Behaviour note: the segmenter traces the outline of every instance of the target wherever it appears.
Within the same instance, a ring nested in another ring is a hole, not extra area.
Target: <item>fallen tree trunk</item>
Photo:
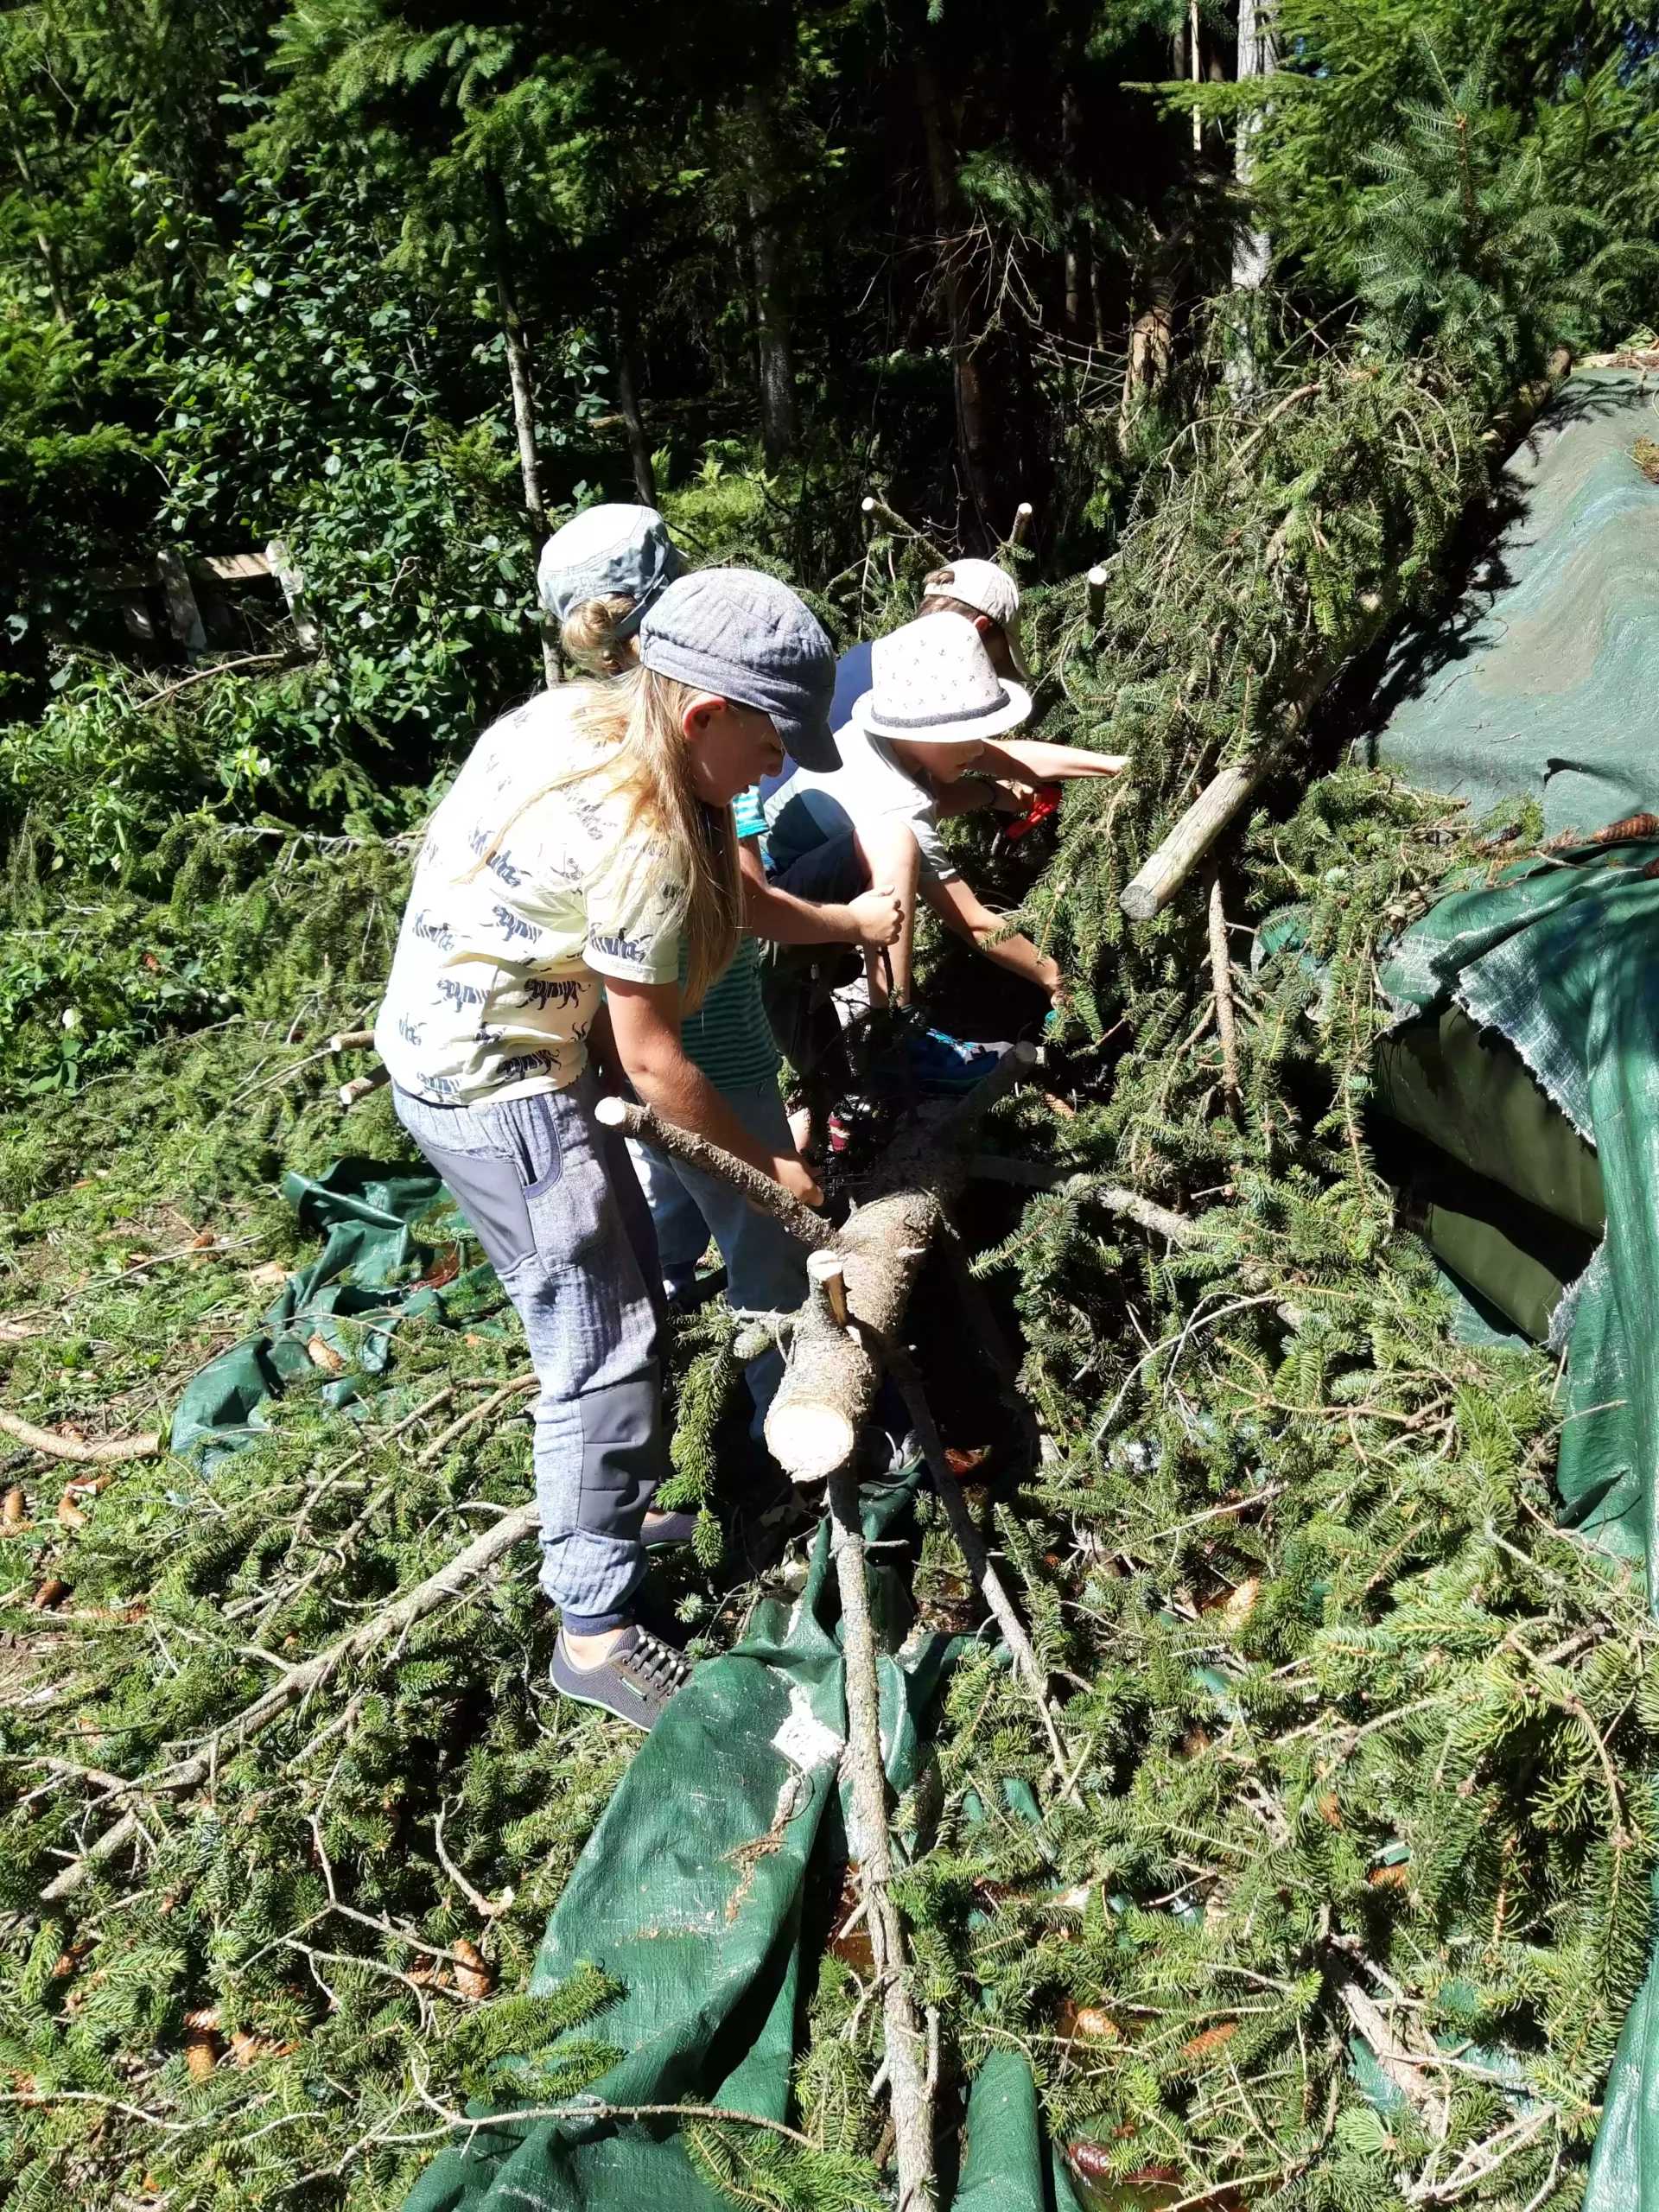
[[[849,1461],[869,1417],[880,1374],[880,1353],[901,1326],[918,1274],[943,1220],[943,1209],[968,1173],[963,1146],[982,1115],[1035,1063],[1034,1047],[1014,1046],[951,1118],[934,1130],[923,1130],[890,1155],[880,1173],[886,1192],[859,1206],[833,1241],[842,1267],[852,1327],[842,1330],[816,1302],[804,1308],[791,1344],[789,1364],[764,1425],[766,1444],[796,1483],[823,1481]]]
[[[1400,604],[1399,589],[1394,586],[1363,594],[1358,603],[1359,618],[1338,649],[1322,658],[1306,682],[1280,713],[1274,743],[1217,772],[1121,893],[1120,904],[1129,918],[1141,922],[1155,917],[1185,883],[1216,840],[1249,800],[1278,755],[1279,747],[1301,734],[1313,712],[1345,665],[1373,644]]]
[[[899,2212],[931,2212],[936,2200],[933,2125],[934,2086],[927,2063],[926,2041],[908,1981],[902,1921],[891,1893],[893,1869],[880,1721],[879,1692],[856,1484],[844,1470],[837,1472],[830,1487],[835,1555],[842,1612],[842,1638],[855,1832],[850,1840],[867,1916],[883,2015],[883,2037],[897,2171]],[[829,1298],[812,1299],[832,1314]]]

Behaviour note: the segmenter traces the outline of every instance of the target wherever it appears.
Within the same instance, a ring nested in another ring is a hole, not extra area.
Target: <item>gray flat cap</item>
[[[787,752],[800,766],[819,772],[833,772],[842,765],[828,721],[836,672],[833,647],[815,617],[793,592],[769,575],[740,569],[703,569],[671,583],[649,610],[639,630],[640,661],[648,668],[769,715]]]
[[[593,600],[618,594],[633,599],[635,607],[615,626],[619,637],[632,636],[649,606],[669,584],[685,572],[685,563],[671,540],[662,516],[648,506],[615,503],[585,509],[556,531],[543,548],[537,569],[537,591],[543,607],[561,625],[576,607]]]

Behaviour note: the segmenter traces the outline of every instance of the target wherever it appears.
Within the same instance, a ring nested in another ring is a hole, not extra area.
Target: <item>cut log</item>
[[[684,1165],[732,1183],[749,1202],[774,1217],[810,1250],[823,1249],[835,1240],[835,1231],[773,1179],[707,1140],[662,1119],[652,1108],[614,1096],[599,1099],[594,1111],[600,1124],[653,1146]]]
[[[1185,883],[1211,846],[1250,798],[1272,763],[1273,753],[1265,748],[1218,772],[1121,893],[1121,907],[1132,920],[1146,921],[1156,915]],[[1277,739],[1288,743],[1301,733],[1322,698],[1346,664],[1373,644],[1400,603],[1397,587],[1363,594],[1358,603],[1358,620],[1338,649],[1322,658],[1306,682],[1277,716]]]
[[[1103,615],[1105,594],[1108,579],[1106,569],[1102,566],[1096,565],[1090,568],[1086,575],[1087,603],[1090,621],[1097,627]]]
[[[896,1340],[922,1263],[942,1224],[943,1208],[967,1175],[963,1146],[985,1111],[1036,1063],[1033,1046],[1015,1046],[949,1120],[934,1130],[923,1130],[889,1154],[880,1173],[885,1192],[860,1205],[834,1239],[842,1262],[852,1328],[842,1331],[810,1304],[798,1325],[787,1370],[766,1420],[765,1440],[781,1466],[798,1484],[817,1483],[849,1463],[871,1410],[880,1373],[879,1354],[890,1339]]]
[[[881,1993],[884,2049],[897,2176],[897,2212],[931,2212],[935,2202],[932,2078],[927,2062],[927,2042],[909,1984],[902,1921],[891,1893],[893,1867],[880,1732],[879,1693],[856,1483],[842,1470],[830,1487],[834,1548],[842,1612],[842,1641],[848,1717],[848,1762],[851,1772],[856,1883],[866,1907],[874,1968]]]
[[[337,1094],[341,1110],[349,1110],[390,1081],[390,1071],[381,1064],[364,1075],[355,1077],[339,1086]]]
[[[264,550],[272,574],[283,589],[283,600],[288,602],[288,618],[294,625],[294,633],[303,652],[316,652],[323,641],[323,633],[305,595],[305,580],[283,537],[273,537]]]
[[[1018,547],[1024,545],[1033,516],[1033,508],[1030,502],[1021,501],[1017,507],[1007,541],[1010,545]]]
[[[1187,880],[1207,851],[1252,795],[1266,771],[1266,759],[1255,754],[1220,772],[1208,785],[1121,894],[1121,906],[1131,919],[1145,922],[1159,913]]]
[[[205,651],[207,641],[198,604],[183,556],[175,547],[168,547],[157,555],[157,565],[162,582],[169,621],[175,636],[190,655]]]

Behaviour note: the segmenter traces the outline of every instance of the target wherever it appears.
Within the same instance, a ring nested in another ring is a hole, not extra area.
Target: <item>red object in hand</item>
[[[1038,785],[1029,806],[1025,812],[1004,824],[1004,834],[1010,842],[1017,841],[1058,810],[1062,797],[1061,785],[1057,782],[1046,782]]]

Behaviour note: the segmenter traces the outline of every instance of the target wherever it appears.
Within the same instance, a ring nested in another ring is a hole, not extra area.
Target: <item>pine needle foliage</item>
[[[1053,714],[1083,741],[1132,755],[1128,777],[1068,795],[1065,830],[1025,912],[1065,962],[1079,1018],[1045,1076],[1073,1109],[1060,1121],[1034,1096],[1009,1107],[997,1149],[1039,1154],[1058,1175],[976,1265],[1019,1313],[1028,1390],[1052,1437],[1049,1463],[1002,1533],[1055,1681],[1081,1787],[1067,1802],[1017,1697],[964,1670],[939,1754],[949,1791],[938,1849],[908,1879],[921,1967],[966,2056],[1017,2042],[1039,2073],[1052,2121],[1103,2205],[1155,2171],[1182,2200],[1372,2211],[1454,2195],[1517,2212],[1577,2203],[1604,2075],[1651,1940],[1653,1628],[1630,1573],[1552,1525],[1554,1370],[1537,1354],[1463,1346],[1428,1255],[1402,1230],[1367,1142],[1370,1052],[1386,1017],[1375,982],[1379,948],[1493,854],[1454,805],[1323,758],[1306,704],[1367,629],[1366,601],[1426,598],[1486,466],[1482,416],[1441,369],[1301,357],[1248,412],[1199,413],[1122,539],[1096,624],[1077,586],[1048,595],[1040,618],[1061,690]],[[1130,930],[1116,902],[1128,877],[1219,762],[1265,753],[1274,764],[1251,827],[1221,860],[1240,1066],[1236,1097],[1224,1089],[1202,873],[1155,922]],[[1411,2097],[1382,2074],[1347,2001],[1354,1991],[1414,2053]],[[1190,1243],[1147,1234],[1104,1202],[1124,1186],[1191,1220]],[[1013,1773],[1046,1809],[1041,1827],[982,1815]]]

